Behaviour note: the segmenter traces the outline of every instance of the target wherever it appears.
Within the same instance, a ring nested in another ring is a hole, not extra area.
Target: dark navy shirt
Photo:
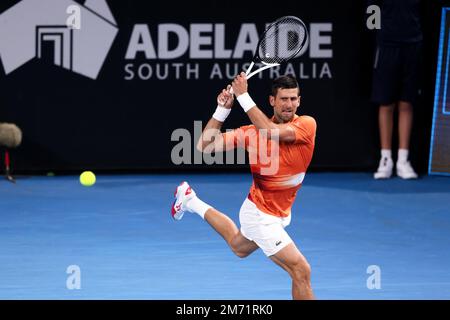
[[[422,32],[420,18],[420,0],[369,0],[368,5],[374,4],[379,6],[381,10],[381,29],[377,30],[377,44],[391,44],[412,43],[422,41]]]

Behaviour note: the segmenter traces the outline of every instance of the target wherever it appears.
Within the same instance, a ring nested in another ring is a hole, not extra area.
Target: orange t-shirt
[[[257,130],[254,125],[243,126],[223,134],[225,143],[236,148],[242,147],[248,152],[253,181],[249,194],[249,199],[254,202],[258,209],[269,214],[280,217],[286,217],[290,215],[292,206],[297,193],[301,186],[304,176],[312,158],[315,143],[316,125],[314,118],[307,116],[295,116],[289,124],[295,131],[295,141],[288,143],[267,139],[264,131]]]

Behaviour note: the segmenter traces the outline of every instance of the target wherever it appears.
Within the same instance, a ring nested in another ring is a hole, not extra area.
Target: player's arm
[[[288,124],[277,124],[272,122],[256,105],[246,112],[248,116],[257,129],[267,129],[269,137],[274,137],[278,136],[279,141],[288,142],[294,142],[296,138],[295,135],[295,130]]]
[[[221,93],[217,96],[218,106],[216,111],[203,130],[201,135],[197,144],[197,150],[206,153],[218,152],[222,151],[227,150],[227,146],[224,140],[221,130],[223,123],[230,112],[234,102],[233,95],[229,93],[230,86],[228,86],[227,89],[223,89]]]
[[[197,144],[197,150],[204,153],[211,153],[217,151],[222,151],[224,148],[224,143],[221,131],[221,129],[223,122],[219,121],[214,118],[211,118],[203,130]]]
[[[257,129],[264,129],[268,130],[268,136],[273,137],[278,136],[279,141],[290,142],[294,142],[296,138],[295,134],[295,130],[288,124],[277,124],[271,121],[254,103],[251,98],[247,94],[248,100],[244,96],[247,92],[248,87],[246,78],[245,73],[242,73],[236,77],[233,81],[232,87],[234,92],[242,106],[246,112],[251,121]]]

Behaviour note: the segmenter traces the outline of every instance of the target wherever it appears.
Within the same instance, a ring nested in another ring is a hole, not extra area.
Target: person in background
[[[381,12],[381,28],[376,31],[376,41],[377,45],[373,67],[372,100],[379,108],[378,119],[381,149],[381,157],[378,168],[374,175],[374,179],[386,179],[392,176],[394,165],[392,154],[392,138],[394,126],[394,110],[398,109],[398,149],[396,165],[396,175],[404,179],[414,179],[418,177],[409,160],[410,139],[413,122],[413,112],[418,95],[419,89],[420,68],[422,56],[422,34],[420,18],[420,0],[384,0],[369,2],[380,6]]]

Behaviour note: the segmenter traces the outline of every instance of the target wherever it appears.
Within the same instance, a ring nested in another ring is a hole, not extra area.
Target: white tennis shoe
[[[384,157],[382,157],[380,161],[379,166],[377,170],[374,174],[374,178],[377,179],[387,179],[391,177],[392,175],[393,170],[393,166],[394,166],[392,158]]]
[[[196,196],[196,194],[189,185],[186,181],[183,181],[177,188],[174,193],[175,199],[174,203],[173,203],[171,212],[172,216],[175,220],[181,220],[185,212],[186,210],[187,212],[186,204],[189,200]]]
[[[397,161],[396,165],[396,169],[397,175],[398,176],[403,179],[415,179],[419,177],[412,167],[409,161]]]

